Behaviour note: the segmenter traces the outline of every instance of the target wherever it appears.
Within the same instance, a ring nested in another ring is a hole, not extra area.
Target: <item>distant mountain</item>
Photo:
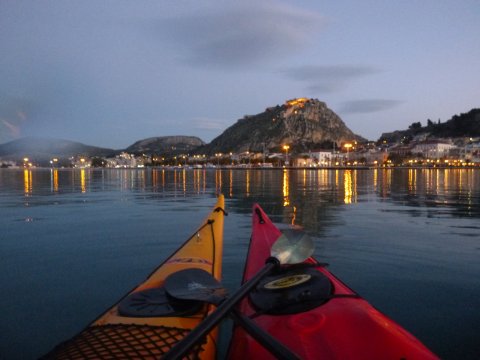
[[[27,157],[33,160],[40,161],[48,160],[55,157],[62,158],[79,155],[90,156],[112,156],[119,152],[112,149],[103,148],[87,145],[77,142],[65,140],[48,138],[27,137],[16,140],[0,145],[0,157],[4,159],[9,159],[16,160]]]
[[[323,148],[332,148],[334,142],[338,146],[342,141],[365,140],[351,131],[337,114],[330,110],[325,103],[315,99],[301,98],[287,101],[284,105],[267,108],[265,112],[256,115],[246,116],[227,129],[210,143],[196,150],[208,154],[223,152],[263,151],[264,149],[272,151],[281,151],[282,146],[287,143],[292,151],[300,152]]]
[[[189,153],[196,148],[205,144],[200,138],[191,136],[164,136],[162,137],[155,137],[139,140],[125,150],[130,153],[160,154],[170,155],[183,154]]]
[[[428,119],[425,127],[419,122],[415,122],[410,125],[408,129],[382,134],[379,141],[385,140],[391,143],[410,140],[415,136],[422,135],[426,137],[448,138],[471,137],[480,137],[480,109],[472,109],[467,113],[463,113],[459,115],[455,115],[449,120],[443,123],[439,122],[434,122]]]

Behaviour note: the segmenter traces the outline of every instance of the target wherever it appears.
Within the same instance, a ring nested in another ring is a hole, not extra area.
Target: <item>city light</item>
[[[304,105],[308,100],[307,98],[299,98],[291,100],[290,100],[286,102],[286,105],[289,106],[298,106],[303,107]]]
[[[178,155],[144,154],[140,156],[124,152],[114,157],[104,158],[98,155],[90,157],[79,154],[66,158],[51,157],[46,159],[39,159],[35,154],[35,162],[32,157],[24,153],[19,160],[0,163],[1,167],[15,167],[30,168],[45,167],[54,168],[61,167],[88,168],[92,167],[119,168],[132,168],[153,166],[172,167],[188,167],[191,162],[196,168],[221,166],[230,167],[284,167],[323,167],[328,166],[343,167],[354,166],[367,168],[408,166],[413,167],[480,167],[480,138],[471,138],[465,137],[463,144],[454,146],[451,141],[423,140],[412,140],[408,143],[404,144],[390,142],[382,145],[383,140],[376,143],[363,143],[353,140],[343,140],[337,148],[335,144],[332,149],[315,150],[307,149],[302,149],[301,144],[280,143],[276,150],[267,148],[267,143],[263,143],[263,149],[257,145],[237,153],[232,149],[223,149],[224,153],[218,152],[210,155],[202,154],[176,154]],[[306,99],[293,99],[291,104],[299,104]]]
[[[284,144],[286,145],[283,145],[283,149],[285,150],[285,165],[288,166],[289,164],[288,153],[288,149],[289,151],[290,147],[288,144]]]

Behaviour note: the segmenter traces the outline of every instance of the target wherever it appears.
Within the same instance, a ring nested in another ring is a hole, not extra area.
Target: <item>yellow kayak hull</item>
[[[59,345],[43,358],[62,359],[122,359],[158,359],[195,327],[215,308],[211,305],[201,305],[198,311],[192,314],[169,316],[144,316],[140,317],[122,314],[118,307],[126,298],[146,292],[153,289],[160,289],[167,277],[171,274],[184,269],[198,268],[208,272],[219,281],[221,280],[222,264],[224,212],[224,195],[219,195],[216,205],[209,215],[191,237],[184,242],[179,248],[150,274],[145,281],[140,284],[75,337]],[[214,359],[216,355],[216,341],[218,334],[218,329],[214,329],[199,346],[192,350],[191,358]]]

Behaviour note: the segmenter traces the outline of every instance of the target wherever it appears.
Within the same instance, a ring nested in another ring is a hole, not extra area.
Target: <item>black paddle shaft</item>
[[[219,305],[210,315],[206,317],[204,321],[195,328],[186,336],[176,344],[167,352],[163,358],[165,360],[173,360],[180,359],[202,338],[207,334],[231,311],[233,307],[255,287],[262,278],[273,270],[280,262],[274,258],[269,258],[263,268],[254,276],[240,287],[234,294]]]
[[[237,325],[240,325],[247,333],[279,360],[300,360],[300,357],[268,333],[262,329],[252,320],[235,309],[231,313],[231,315]]]
[[[209,273],[198,268],[190,268],[173,273],[167,277],[164,284],[165,292],[175,299],[181,299],[190,304],[193,302],[199,305],[206,302],[217,306],[227,298],[227,290]],[[300,360],[298,356],[267,332],[259,327],[255,322],[234,308],[229,314],[238,326],[242,328],[253,338],[279,360]]]

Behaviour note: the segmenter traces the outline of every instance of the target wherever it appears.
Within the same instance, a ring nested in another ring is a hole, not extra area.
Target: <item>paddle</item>
[[[210,303],[217,306],[226,299],[227,291],[215,278],[206,271],[196,268],[192,268],[179,271],[170,275],[166,280],[164,286],[166,292],[172,297],[177,299],[190,301],[195,300]],[[301,359],[289,349],[269,334],[263,330],[253,321],[235,309],[234,308],[230,314],[235,322],[243,328],[256,340],[269,351],[278,359],[283,360],[296,360]]]
[[[174,346],[170,350],[164,357],[165,360],[170,360],[182,358],[189,350],[193,346],[204,336],[210,332],[232,309],[250,290],[256,286],[261,279],[269,273],[277,266],[281,264],[292,264],[302,262],[313,254],[314,248],[313,241],[305,233],[301,236],[294,236],[287,238],[283,233],[272,246],[270,256],[261,270],[246,282],[230,297],[224,301],[198,326]]]

